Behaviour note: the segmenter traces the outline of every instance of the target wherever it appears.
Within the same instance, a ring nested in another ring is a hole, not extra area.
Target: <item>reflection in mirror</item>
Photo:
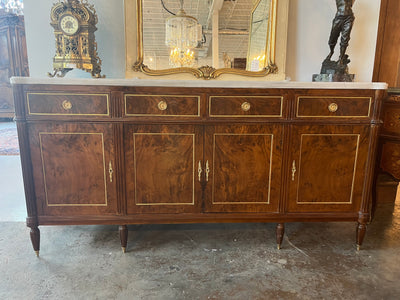
[[[271,0],[258,0],[251,15],[249,42],[247,56],[247,65],[246,69],[250,71],[258,71],[264,68],[267,57],[266,56],[267,51],[268,35],[268,23]]]
[[[274,63],[276,4],[277,0],[138,0],[138,20],[142,20],[138,25],[139,42],[138,60],[134,68],[150,75],[163,75],[184,72],[191,72],[197,77],[208,79],[217,77],[223,73],[227,73],[254,76],[264,76],[277,70]]]

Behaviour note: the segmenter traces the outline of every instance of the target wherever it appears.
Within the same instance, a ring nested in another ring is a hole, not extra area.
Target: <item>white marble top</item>
[[[204,87],[227,88],[275,88],[320,89],[387,89],[388,85],[385,83],[359,82],[305,82],[283,81],[233,81],[211,80],[204,80],[200,79],[194,80],[177,80],[155,79],[139,79],[135,78],[129,79],[109,79],[105,78],[99,79],[61,78],[43,78],[21,77],[12,77],[10,80],[11,84],[43,84],[66,85],[79,85],[94,86],[98,85],[109,86],[151,86],[174,87]]]

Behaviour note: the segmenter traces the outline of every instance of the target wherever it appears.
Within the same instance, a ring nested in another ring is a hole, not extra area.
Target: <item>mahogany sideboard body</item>
[[[281,245],[285,222],[301,222],[348,221],[357,222],[357,246],[361,245],[371,213],[371,190],[378,137],[380,106],[386,88],[359,88],[349,83],[345,88],[318,88],[319,84],[308,84],[308,88],[281,87],[277,88],[174,87],[162,86],[118,85],[53,84],[25,84],[14,82],[14,93],[28,215],[27,224],[30,228],[34,251],[39,251],[39,225],[74,224],[119,224],[122,247],[126,249],[128,224],[160,223],[251,222],[277,222],[277,245]]]
[[[383,124],[380,137],[379,148],[378,165],[377,172],[385,172],[391,175],[396,181],[400,181],[400,67],[400,20],[399,16],[400,12],[400,2],[395,0],[382,0],[381,5],[375,61],[373,76],[373,81],[387,82],[389,87],[388,96],[384,101],[382,111]],[[395,196],[388,200],[395,201]]]

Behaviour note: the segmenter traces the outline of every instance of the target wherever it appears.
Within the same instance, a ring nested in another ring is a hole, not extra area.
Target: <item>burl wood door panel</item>
[[[293,131],[292,138],[292,154],[290,164],[290,185],[288,207],[289,212],[355,212],[359,210],[361,201],[365,174],[365,166],[368,154],[369,126],[315,126],[296,126]]]
[[[38,211],[39,215],[92,215],[117,214],[116,183],[115,165],[114,154],[113,129],[112,125],[84,124],[31,124],[30,129],[30,143]]]
[[[182,126],[176,125],[126,125],[125,130],[125,147],[127,203],[127,210],[129,214],[142,213],[188,213],[199,212],[201,197],[201,187],[198,174],[198,164],[202,159],[203,155],[202,132],[202,127],[186,125]]]
[[[209,167],[208,175],[205,168],[206,178],[205,211],[210,212],[277,212],[281,188],[282,142],[283,126],[271,125],[235,125],[231,126],[210,126],[206,127],[205,146],[205,162]]]

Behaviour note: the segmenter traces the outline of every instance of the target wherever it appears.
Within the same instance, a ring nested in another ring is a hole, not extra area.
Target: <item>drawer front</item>
[[[279,96],[210,96],[209,101],[209,115],[212,117],[282,117],[283,105],[283,97]]]
[[[140,116],[175,117],[200,117],[200,96],[178,95],[149,95],[127,94],[125,96],[125,116]]]
[[[329,118],[363,117],[367,118],[370,117],[372,100],[372,97],[338,97],[314,96],[316,97],[308,96],[299,96],[297,99],[297,104],[296,117]]]
[[[387,172],[397,179],[400,180],[400,144],[397,142],[392,142],[388,141],[383,143],[382,150],[380,165],[381,169],[386,172]]]
[[[27,93],[27,110],[28,115],[48,115],[93,116],[110,116],[109,105],[109,94],[84,94],[62,93]]]
[[[400,108],[397,104],[391,105],[387,104],[384,106],[383,117],[383,130],[386,131],[398,134],[400,134]]]

